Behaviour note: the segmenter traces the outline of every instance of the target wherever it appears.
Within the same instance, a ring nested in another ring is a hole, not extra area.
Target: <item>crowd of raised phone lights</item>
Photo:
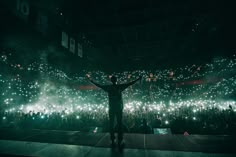
[[[165,124],[170,123],[167,117],[174,116],[185,116],[186,119],[199,120],[198,113],[210,111],[215,109],[219,112],[229,110],[236,111],[235,93],[236,81],[236,56],[234,55],[229,58],[223,58],[221,57],[213,59],[210,63],[186,65],[182,67],[158,70],[143,70],[127,71],[116,73],[107,73],[100,71],[93,71],[83,70],[71,76],[49,64],[39,60],[26,65],[20,64],[8,59],[14,54],[8,53],[3,53],[0,57],[0,62],[5,69],[0,74],[0,84],[1,88],[0,93],[1,97],[0,101],[2,113],[40,113],[42,119],[55,113],[59,113],[63,119],[72,115],[79,119],[82,114],[88,114],[91,118],[96,119],[97,117],[106,116],[108,111],[108,94],[92,85],[88,80],[86,76],[91,76],[96,83],[105,84],[110,84],[109,78],[113,75],[118,76],[118,83],[124,83],[129,82],[141,76],[143,79],[127,89],[123,92],[124,110],[124,115],[148,117],[149,114],[157,115],[161,118],[165,119]],[[4,114],[2,120],[7,118]],[[186,114],[185,110],[188,110],[188,114]]]

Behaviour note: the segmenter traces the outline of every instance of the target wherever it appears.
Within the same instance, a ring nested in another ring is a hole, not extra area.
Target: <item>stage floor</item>
[[[126,144],[123,152],[109,148],[110,146],[109,133],[82,133],[74,131],[57,131],[35,130],[24,130],[4,129],[0,129],[0,154],[6,154],[19,155],[44,157],[51,156],[64,156],[62,157],[71,156],[104,156],[102,157],[111,156],[109,157],[118,156],[146,156],[150,157],[155,156],[189,156],[196,156],[200,157],[207,156],[232,156],[236,156],[236,149],[235,151],[236,140],[236,136],[219,136],[197,135],[183,136],[185,135],[156,135],[134,134],[125,134],[124,139]]]

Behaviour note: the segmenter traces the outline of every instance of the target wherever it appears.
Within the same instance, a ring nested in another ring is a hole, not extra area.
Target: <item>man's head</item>
[[[114,76],[111,77],[111,82],[114,84],[118,83],[117,82],[117,78]]]

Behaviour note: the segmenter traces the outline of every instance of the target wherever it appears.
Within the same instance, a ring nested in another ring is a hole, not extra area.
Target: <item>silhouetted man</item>
[[[112,145],[114,146],[115,135],[114,132],[114,128],[115,116],[117,120],[118,132],[118,145],[120,146],[122,143],[123,138],[122,121],[123,106],[122,93],[125,89],[131,85],[132,85],[142,78],[143,77],[140,77],[137,79],[129,83],[123,84],[117,84],[117,78],[114,76],[111,77],[111,79],[112,85],[101,85],[93,81],[89,75],[88,77],[89,79],[93,84],[102,89],[108,93],[109,101],[109,113],[110,129],[110,133]]]
[[[139,132],[145,134],[151,134],[152,133],[152,129],[148,124],[145,118],[144,120],[143,118],[142,123],[139,128]]]

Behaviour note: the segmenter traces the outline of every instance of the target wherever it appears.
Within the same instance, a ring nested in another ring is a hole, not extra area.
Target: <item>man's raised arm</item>
[[[129,87],[130,86],[134,84],[138,81],[142,79],[142,76],[139,77],[139,78],[135,80],[125,84],[123,84],[122,91]]]
[[[100,88],[102,88],[102,85],[99,84],[95,82],[91,79],[90,82]]]
[[[90,75],[87,75],[87,77],[91,83],[100,88],[104,90],[106,90],[103,85],[101,85],[93,81]]]

